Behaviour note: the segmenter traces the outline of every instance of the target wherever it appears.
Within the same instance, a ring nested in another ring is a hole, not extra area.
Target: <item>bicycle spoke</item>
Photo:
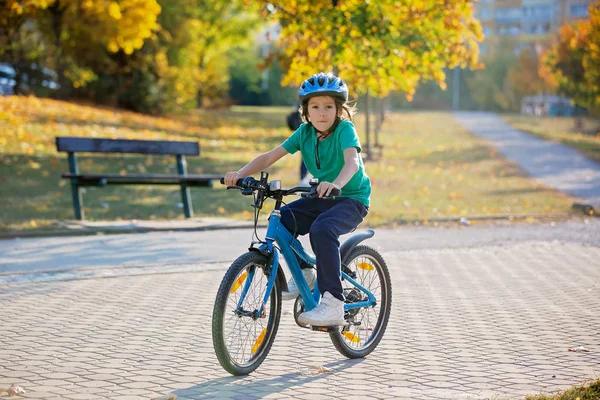
[[[355,259],[348,267],[356,273],[356,282],[368,290],[374,295],[378,305],[374,307],[366,307],[358,310],[354,316],[354,321],[359,325],[352,325],[347,329],[342,332],[343,339],[346,344],[353,348],[361,348],[367,345],[375,331],[376,325],[379,320],[380,312],[380,307],[382,300],[382,282],[378,271],[380,267],[375,259],[363,255]],[[345,288],[352,290],[353,285],[346,283]]]
[[[258,311],[261,307],[267,284],[267,280],[260,265],[250,265],[235,279],[227,297],[226,308],[226,317],[223,324],[227,347],[231,358],[237,363],[242,365],[251,361],[256,353],[263,343],[268,332],[266,325],[269,319],[270,299],[265,306],[264,311],[266,315],[262,318],[255,318],[245,315],[239,316],[238,311],[253,312]],[[241,305],[241,310],[237,310],[243,290],[246,284],[248,287]],[[249,268],[256,268],[253,276],[249,275]],[[253,279],[247,283],[246,279]]]

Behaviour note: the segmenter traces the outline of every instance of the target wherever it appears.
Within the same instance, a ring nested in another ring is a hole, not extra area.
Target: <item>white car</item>
[[[16,76],[16,72],[13,67],[9,64],[5,63],[0,63],[0,95],[10,95],[14,94],[14,88],[16,84],[16,80],[14,79]]]
[[[40,95],[46,95],[60,88],[58,81],[58,75],[51,69],[34,64],[32,64],[19,70],[20,80],[18,93],[34,93]],[[0,95],[13,95],[15,91],[17,72],[11,64],[5,63],[0,63]]]

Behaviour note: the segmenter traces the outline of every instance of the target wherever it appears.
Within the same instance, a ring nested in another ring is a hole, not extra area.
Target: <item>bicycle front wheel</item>
[[[372,307],[366,307],[358,309],[351,309],[346,312],[346,320],[351,324],[330,332],[331,339],[338,352],[349,358],[359,358],[364,357],[373,351],[380,341],[386,329],[390,314],[392,297],[390,276],[386,263],[380,254],[375,249],[361,244],[350,252],[344,261],[351,274],[355,276],[354,280],[373,294],[376,299],[376,305]],[[367,301],[367,295],[346,280],[342,282],[347,303]]]
[[[258,311],[262,304],[267,287],[268,277],[264,272],[269,270],[268,258],[256,252],[249,252],[239,257],[230,267],[223,278],[216,297],[213,312],[212,329],[213,343],[217,358],[224,369],[234,375],[246,375],[255,370],[265,359],[273,343],[279,324],[281,312],[281,295],[277,280],[265,305],[263,314],[259,315]]]

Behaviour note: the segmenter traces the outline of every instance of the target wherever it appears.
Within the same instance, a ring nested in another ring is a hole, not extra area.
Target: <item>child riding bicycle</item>
[[[319,180],[317,191],[319,198],[301,198],[281,208],[281,223],[295,236],[309,233],[311,246],[316,258],[316,273],[311,265],[302,262],[303,274],[312,289],[316,279],[322,301],[313,309],[299,315],[298,320],[302,324],[314,326],[338,326],[344,324],[344,296],[342,287],[339,237],[354,230],[367,215],[370,202],[371,184],[360,155],[361,145],[352,120],[355,109],[348,102],[348,87],[340,78],[331,74],[319,73],[307,79],[300,87],[298,91],[304,123],[283,143],[270,151],[259,155],[239,170],[225,174],[224,183],[229,186],[234,186],[238,180],[266,169],[284,156],[300,151],[307,168],[313,177]],[[298,295],[298,289],[292,279],[288,284],[288,291],[282,294],[283,299],[295,299]],[[335,189],[341,189],[341,196],[334,198],[326,198]]]

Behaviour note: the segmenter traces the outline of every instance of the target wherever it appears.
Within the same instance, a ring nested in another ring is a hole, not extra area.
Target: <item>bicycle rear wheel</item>
[[[279,324],[281,312],[281,295],[277,279],[265,306],[263,315],[258,315],[258,310],[262,304],[267,285],[268,277],[265,273],[269,268],[268,263],[268,258],[256,252],[249,252],[239,257],[230,267],[223,278],[216,297],[213,312],[212,329],[213,343],[217,358],[224,369],[234,375],[246,375],[255,370],[265,359],[273,343]]]
[[[343,261],[350,271],[356,276],[354,280],[372,293],[376,299],[376,306],[347,310],[346,315],[346,320],[352,323],[348,326],[345,326],[330,332],[331,339],[338,352],[349,358],[359,358],[364,357],[373,351],[379,343],[386,329],[390,314],[392,297],[390,275],[386,264],[381,255],[375,249],[361,244],[350,252]],[[366,294],[344,279],[343,285],[346,303],[358,302],[368,300]]]

